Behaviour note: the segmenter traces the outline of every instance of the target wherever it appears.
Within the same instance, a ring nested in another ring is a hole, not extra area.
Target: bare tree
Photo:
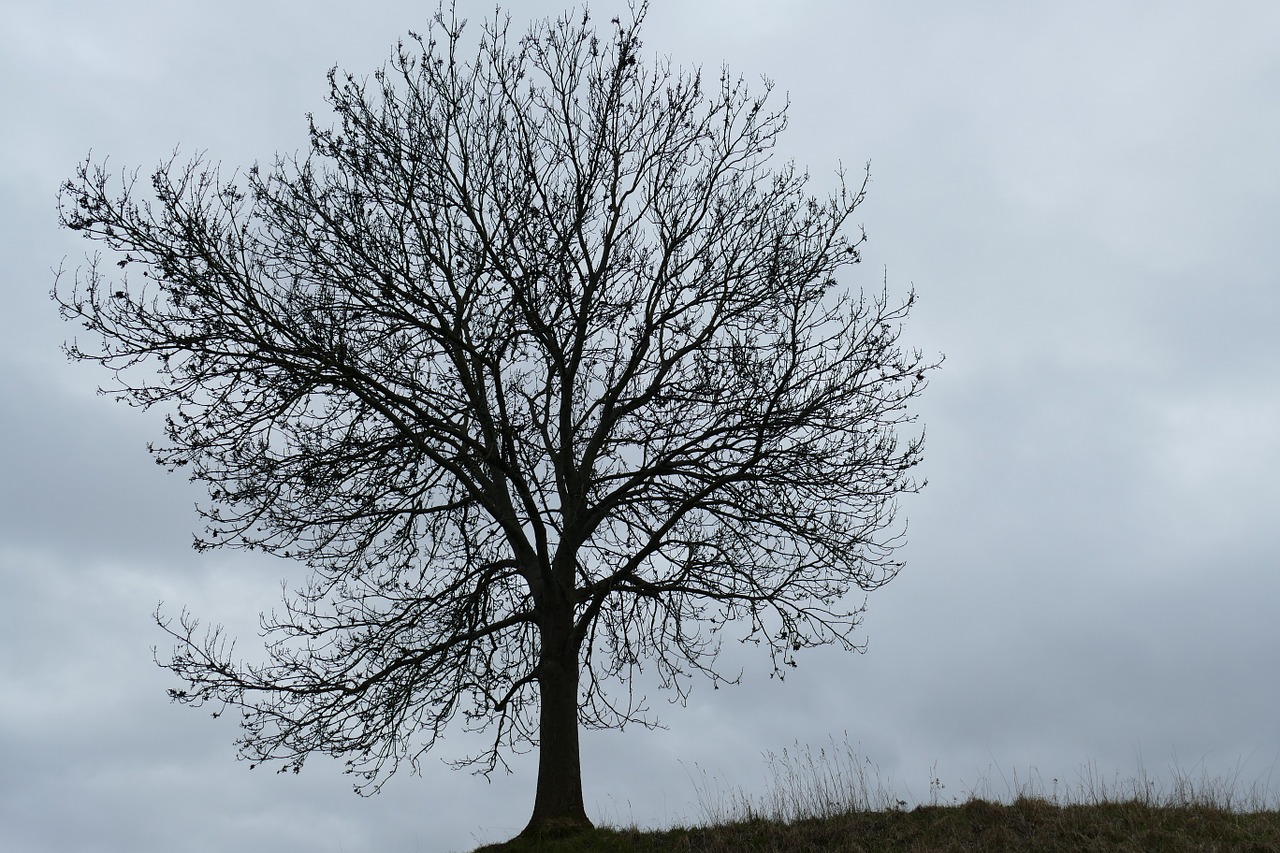
[[[585,826],[578,727],[652,721],[630,683],[646,661],[683,701],[694,673],[725,682],[714,666],[722,635],[760,644],[779,673],[802,648],[833,643],[851,649],[864,604],[849,594],[878,587],[897,573],[896,495],[915,490],[922,435],[898,436],[932,365],[897,343],[912,300],[850,294],[836,276],[858,260],[863,234],[849,223],[865,192],[865,178],[822,199],[806,194],[807,175],[771,157],[786,116],[725,71],[714,81],[639,57],[643,5],[601,37],[583,13],[537,24],[516,40],[497,16],[483,28],[473,62],[460,60],[462,25],[447,7],[369,80],[330,72],[331,129],[310,120],[310,152],[225,178],[201,160],[161,165],[147,193],[88,159],[60,197],[61,222],[118,253],[120,271],[97,260],[53,288],[62,313],[104,341],[99,351],[68,343],[69,357],[104,364],[121,399],[167,411],[165,444],[150,448],[160,463],[208,486],[196,548],[244,547],[306,563],[312,578],[263,621],[268,664],[242,663],[221,628],[202,629],[190,615],[156,618],[177,640],[168,666],[188,687],[170,692],[180,703],[232,705],[242,713],[241,755],[297,771],[312,752],[344,756],[360,790],[376,790],[403,761],[415,767],[453,722],[491,734],[491,748],[463,761],[491,771],[511,748],[540,747],[536,801],[526,834]]]

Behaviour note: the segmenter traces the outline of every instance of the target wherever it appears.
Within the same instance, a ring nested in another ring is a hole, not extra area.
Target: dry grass
[[[1108,781],[1089,765],[1074,785],[1014,778],[1003,801],[993,796],[987,781],[947,800],[944,783],[931,771],[928,798],[911,808],[877,769],[848,746],[834,743],[816,751],[806,747],[768,755],[769,787],[761,798],[738,789],[723,793],[704,772],[696,782],[701,825],[654,831],[602,828],[567,838],[513,842],[479,848],[475,853],[749,853],[816,853],[836,850],[851,853],[972,853],[991,851],[1097,852],[1102,853],[1229,851],[1280,853],[1280,798],[1268,778],[1243,789],[1237,776],[1220,779],[1173,770],[1167,783],[1157,783],[1141,767],[1136,778]]]

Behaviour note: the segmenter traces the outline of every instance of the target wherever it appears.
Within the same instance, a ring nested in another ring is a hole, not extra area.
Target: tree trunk
[[[572,616],[564,627],[543,624],[542,654],[538,673],[540,692],[539,766],[535,802],[532,817],[520,837],[553,837],[593,827],[584,809],[579,745],[578,704],[578,682],[579,668],[577,644],[571,640]]]

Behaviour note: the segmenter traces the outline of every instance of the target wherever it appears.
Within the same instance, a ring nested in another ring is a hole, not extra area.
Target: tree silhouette
[[[153,174],[150,194],[88,159],[60,195],[61,222],[123,255],[120,272],[96,260],[53,289],[63,314],[103,340],[99,351],[68,344],[69,357],[106,365],[121,399],[166,411],[166,443],[151,448],[157,462],[208,486],[196,548],[253,548],[307,564],[311,579],[264,620],[267,664],[242,663],[222,629],[156,614],[177,645],[163,664],[186,682],[176,701],[236,707],[242,714],[241,754],[296,771],[312,752],[343,756],[361,791],[376,790],[403,761],[414,767],[454,722],[492,735],[490,748],[461,762],[492,771],[510,749],[540,748],[536,800],[526,834],[590,825],[583,808],[578,727],[652,721],[630,683],[643,663],[683,700],[695,672],[725,682],[714,666],[722,635],[759,644],[780,673],[802,648],[832,643],[851,649],[864,604],[849,593],[876,588],[897,574],[896,495],[914,490],[922,436],[898,437],[933,365],[897,343],[913,298],[894,304],[884,290],[855,296],[836,282],[866,238],[848,222],[865,194],[866,178],[821,199],[806,194],[807,175],[771,157],[786,116],[725,71],[714,81],[639,57],[643,6],[600,37],[584,14],[538,23],[516,40],[498,15],[484,26],[471,62],[463,62],[462,23],[446,8],[369,80],[330,72],[331,129],[310,120],[310,152],[223,179],[216,166],[170,159]]]

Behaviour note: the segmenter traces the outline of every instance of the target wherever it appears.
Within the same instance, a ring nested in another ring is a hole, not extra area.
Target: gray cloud
[[[1269,3],[985,5],[978,11],[937,3],[862,8],[843,3],[752,4],[708,2],[654,5],[645,45],[678,61],[772,76],[793,102],[785,155],[809,166],[820,190],[840,159],[853,170],[870,158],[874,176],[864,218],[871,240],[856,286],[916,287],[922,299],[907,336],[949,359],[919,409],[929,433],[926,492],[903,503],[911,528],[907,571],[869,600],[866,656],[814,652],[780,685],[751,651],[728,644],[725,663],[744,668],[742,686],[716,691],[699,684],[687,709],[650,694],[667,730],[588,734],[583,744],[589,812],[614,821],[653,824],[698,817],[694,783],[702,773],[759,790],[765,751],[847,739],[916,796],[927,796],[931,766],[955,795],[986,775],[999,794],[1014,773],[1074,782],[1090,761],[1103,773],[1164,772],[1170,762],[1251,783],[1277,766],[1280,640],[1272,611],[1280,596],[1280,281],[1280,164],[1280,12]],[[373,70],[424,12],[416,3],[376,3],[357,16],[344,4],[233,3],[175,14],[170,4],[135,1],[8,10],[0,38],[1,96],[7,130],[0,142],[5,306],[0,311],[0,683],[0,848],[28,853],[106,849],[461,850],[517,832],[533,799],[530,757],[490,784],[429,761],[422,778],[398,777],[378,798],[357,799],[334,764],[317,760],[296,777],[252,771],[234,760],[235,723],[171,707],[149,648],[164,641],[149,619],[157,600],[231,625],[252,657],[255,617],[298,572],[283,563],[190,551],[194,491],[148,462],[143,445],[159,437],[159,418],[92,396],[100,376],[63,362],[56,346],[76,330],[60,323],[46,295],[62,257],[72,270],[88,248],[55,228],[55,189],[90,148],[145,171],[180,146],[238,166],[305,146],[304,111],[322,113],[325,69]],[[560,7],[540,1],[515,10],[516,25]]]

